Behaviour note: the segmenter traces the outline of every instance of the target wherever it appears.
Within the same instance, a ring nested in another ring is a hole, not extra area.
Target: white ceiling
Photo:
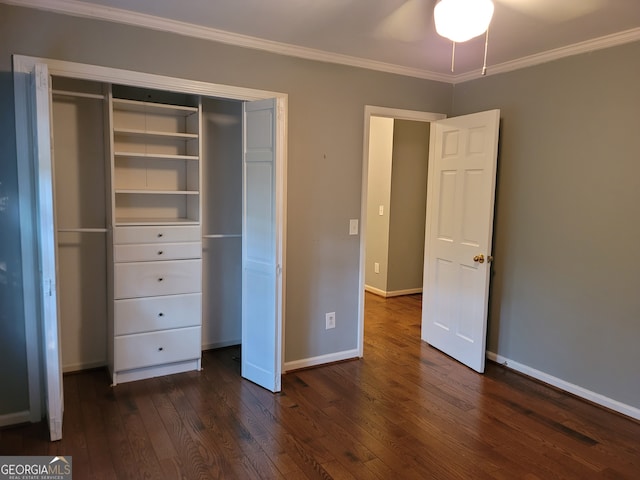
[[[433,7],[438,0],[85,0],[0,0],[39,8],[160,28],[305,57],[358,65],[424,77],[455,81],[464,77],[476,76],[481,70],[485,36],[457,45],[455,72],[451,73],[451,42],[437,35],[433,23]],[[488,57],[489,73],[572,53],[640,39],[640,0],[494,0],[495,11],[490,30]],[[130,11],[145,15],[132,16]],[[159,19],[168,19],[177,22],[165,22]]]

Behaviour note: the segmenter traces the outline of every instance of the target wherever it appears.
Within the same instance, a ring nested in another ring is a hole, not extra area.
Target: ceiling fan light
[[[434,17],[436,29],[438,34],[455,42],[464,42],[485,33],[488,28],[492,18],[494,10],[494,3],[490,0],[442,0],[434,7]]]

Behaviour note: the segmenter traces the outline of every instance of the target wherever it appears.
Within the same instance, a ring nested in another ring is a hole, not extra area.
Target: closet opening
[[[13,60],[22,260],[22,272],[29,381],[29,420],[36,421],[47,415],[52,440],[61,439],[64,401],[61,374],[66,372],[108,365],[114,384],[201,368],[201,350],[242,344],[241,376],[273,392],[280,391],[283,351],[286,203],[286,150],[287,94],[271,92],[63,61],[14,55]]]
[[[137,355],[117,345],[119,340],[133,341],[134,337],[169,328],[169,337],[182,333],[182,328],[202,325],[198,335],[201,350],[237,346],[229,352],[239,359],[242,331],[242,209],[243,102],[239,101],[58,77],[52,77],[52,130],[54,142],[55,221],[56,227],[62,370],[66,373],[92,368],[109,366],[116,381],[113,365],[120,361],[112,355]],[[117,269],[165,259],[138,253],[150,245],[144,229],[177,223],[197,226],[198,236],[175,243],[156,243],[156,256],[161,250],[173,260],[197,261],[202,279],[191,289],[164,292],[124,293],[111,300],[110,287]],[[123,226],[132,232],[130,239],[111,246],[113,231]],[[154,105],[191,108],[177,115],[172,112],[149,113]],[[191,120],[195,126],[179,125],[190,112],[199,121]],[[192,190],[194,194],[181,198],[173,190]],[[141,319],[156,308],[162,317]],[[143,376],[124,373],[120,380],[128,381]],[[109,95],[115,103],[110,127]],[[184,160],[179,157],[198,156],[198,160]],[[181,318],[173,322],[168,317],[172,314]],[[110,149],[115,157],[111,168]],[[173,195],[156,195],[152,190]],[[134,342],[134,349],[146,348]],[[109,267],[115,261],[114,273]]]

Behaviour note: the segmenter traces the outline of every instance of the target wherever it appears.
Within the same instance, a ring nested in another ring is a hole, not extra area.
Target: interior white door
[[[282,207],[277,200],[276,193],[277,168],[276,161],[276,99],[269,99],[244,103],[243,215],[242,258],[243,264],[242,287],[242,344],[241,367],[243,377],[273,392],[281,391],[281,366],[282,314],[280,298],[282,289],[281,263],[279,243],[282,239],[278,211]]]
[[[62,436],[63,408],[64,409],[61,358],[59,347],[60,337],[57,285],[57,260],[54,199],[53,158],[51,120],[51,99],[50,78],[47,66],[43,64],[37,64],[32,75],[32,115],[36,149],[35,156],[37,175],[38,180],[36,194],[38,240],[41,287],[40,295],[42,312],[43,349],[46,411],[51,441],[60,440]]]
[[[433,122],[431,126],[431,149],[429,162],[425,251],[422,322],[422,339],[480,373],[484,372],[488,300],[498,142],[499,109]]]

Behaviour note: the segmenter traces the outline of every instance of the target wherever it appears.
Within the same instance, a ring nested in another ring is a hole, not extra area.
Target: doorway
[[[365,109],[364,126],[362,184],[361,213],[360,264],[359,280],[358,345],[359,356],[363,357],[364,341],[364,314],[365,290],[381,293],[371,289],[371,284],[367,289],[367,268],[375,274],[376,267],[367,255],[368,237],[369,218],[372,210],[374,215],[385,217],[385,206],[380,212],[380,202],[370,202],[369,188],[369,177],[372,166],[371,154],[372,126],[379,119],[392,122],[398,120],[430,123],[447,117],[443,114],[366,105]],[[424,232],[422,240],[424,244]]]

